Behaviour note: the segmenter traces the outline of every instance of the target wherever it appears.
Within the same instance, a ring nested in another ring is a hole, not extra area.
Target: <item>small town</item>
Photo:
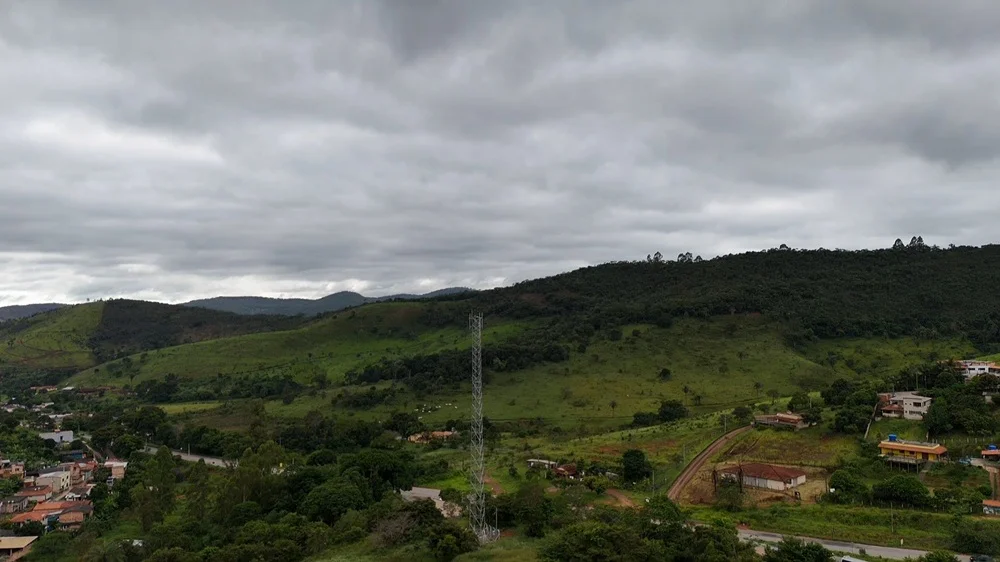
[[[0,187],[0,561],[47,562],[1000,562],[1000,1],[753,1],[749,2],[405,0],[292,1],[2,0],[0,6]]]

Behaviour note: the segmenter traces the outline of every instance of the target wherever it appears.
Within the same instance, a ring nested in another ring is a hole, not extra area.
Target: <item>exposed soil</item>
[[[698,455],[695,458],[684,470],[678,477],[667,493],[668,498],[676,502],[684,489],[700,470],[707,460],[724,448],[734,438],[752,429],[748,426],[731,431],[724,435],[710,445]]]
[[[490,489],[493,495],[499,495],[504,493],[504,490],[501,484],[488,474],[486,474],[484,478],[485,483]]]
[[[825,481],[829,474],[826,470],[819,468],[797,466],[806,473],[806,483],[792,490],[780,491],[745,488],[746,499],[749,503],[757,507],[765,507],[772,504],[797,501],[794,495],[795,490],[799,492],[802,504],[809,504],[816,503],[820,496],[825,491],[826,485]],[[712,478],[712,469],[720,469],[733,463],[714,465],[706,462],[685,487],[679,497],[679,502],[688,505],[709,505],[715,503],[715,493]]]
[[[629,497],[619,490],[615,489],[607,489],[606,493],[613,498],[614,498],[619,506],[624,507],[630,508],[635,507],[635,504]]]

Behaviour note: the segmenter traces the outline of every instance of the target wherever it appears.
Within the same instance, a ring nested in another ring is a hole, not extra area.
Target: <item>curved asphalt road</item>
[[[867,555],[876,556],[891,560],[916,559],[928,553],[918,550],[868,545],[807,537],[795,537],[807,542],[819,544],[831,551],[850,554],[860,554],[860,549],[864,549]],[[738,529],[741,540],[748,541],[754,540],[763,542],[774,543],[780,542],[787,535],[743,529]],[[969,555],[958,555],[958,559],[963,562],[971,561]]]

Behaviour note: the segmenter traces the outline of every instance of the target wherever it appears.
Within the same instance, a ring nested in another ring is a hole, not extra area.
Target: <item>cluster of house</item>
[[[967,380],[978,376],[990,374],[1000,376],[1000,364],[992,362],[973,360],[954,361],[960,372]]]
[[[32,522],[42,523],[47,529],[77,529],[93,512],[93,505],[88,498],[95,484],[95,477],[100,464],[82,451],[70,451],[64,454],[66,461],[54,466],[27,472],[24,463],[0,458],[0,478],[17,479],[23,482],[22,489],[7,497],[0,499],[0,516],[16,526]],[[110,473],[106,483],[111,486],[126,475],[127,462],[110,460],[102,464]]]
[[[112,393],[121,394],[125,392],[122,389],[106,386],[88,388],[68,386],[64,387],[47,385],[43,386],[33,386],[29,388],[36,394],[46,394],[58,392],[71,392],[79,396],[86,398],[100,397],[107,393]]]

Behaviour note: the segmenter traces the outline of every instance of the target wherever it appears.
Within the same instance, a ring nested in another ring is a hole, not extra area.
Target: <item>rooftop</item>
[[[24,549],[39,538],[36,536],[27,536],[23,537],[0,537],[0,549]]]
[[[932,443],[900,440],[894,441],[885,440],[879,443],[879,448],[920,453],[930,453],[940,455],[947,452],[947,448],[937,443]]]
[[[401,491],[400,494],[404,499],[410,501],[418,499],[439,499],[441,490],[428,488],[414,487],[411,490]]]
[[[918,394],[916,391],[902,391],[890,393],[890,399],[910,399],[929,400],[932,398]]]

